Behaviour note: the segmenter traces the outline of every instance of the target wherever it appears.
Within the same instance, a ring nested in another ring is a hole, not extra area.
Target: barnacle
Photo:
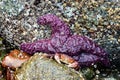
[[[20,48],[25,52],[30,53],[28,54],[32,54],[36,52],[40,52],[53,53],[63,53],[73,57],[74,58],[81,64],[79,65],[83,65],[88,66],[92,64],[93,63],[100,62],[104,64],[106,66],[110,65],[109,64],[108,56],[104,49],[103,49],[98,45],[90,39],[88,37],[79,35],[73,35],[71,34],[69,26],[56,16],[52,14],[48,14],[44,15],[38,18],[37,24],[38,23],[40,25],[46,25],[46,24],[51,26],[52,32],[52,34],[50,38],[48,39],[43,39],[30,43],[22,43]],[[77,60],[76,57],[79,57]]]

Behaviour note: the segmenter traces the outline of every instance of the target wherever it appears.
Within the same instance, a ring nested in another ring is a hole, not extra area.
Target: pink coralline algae
[[[71,34],[69,26],[63,21],[56,16],[52,14],[47,14],[45,15],[44,15],[38,18],[37,23],[40,25],[50,25],[50,26],[52,30],[52,34],[50,38],[48,39],[43,39],[30,43],[22,43],[20,47],[23,51],[28,53],[30,54],[34,54],[35,52],[39,52],[54,53],[52,54],[57,53],[63,53],[73,57],[73,58],[79,62],[80,66],[89,66],[95,63],[99,63],[98,62],[106,66],[110,65],[109,64],[108,54],[99,46],[90,39],[87,37],[79,35],[73,35]]]

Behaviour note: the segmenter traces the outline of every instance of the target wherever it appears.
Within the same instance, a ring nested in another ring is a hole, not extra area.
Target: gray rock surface
[[[119,18],[120,12],[120,0],[43,0],[0,0],[0,37],[4,38],[6,41],[10,43],[10,44],[6,43],[4,44],[10,46],[10,45],[19,47],[19,45],[23,42],[30,42],[43,38],[49,37],[51,31],[49,27],[50,26],[40,26],[36,23],[37,17],[47,13],[51,13],[55,14],[65,21],[70,26],[71,30],[74,34],[84,35],[89,37],[91,38],[99,44],[101,45],[101,47],[105,48],[108,53],[109,53],[111,64],[113,68],[110,71],[113,69],[113,73],[115,70],[115,73],[119,74],[120,73],[117,69],[119,68],[120,71],[120,16]],[[75,1],[80,1],[79,4]],[[108,1],[112,1],[112,3],[110,2],[106,2]],[[7,4],[4,3],[7,2]],[[11,2],[14,1],[16,2]],[[118,3],[113,3],[116,2]],[[119,80],[120,76],[118,79]]]
[[[99,1],[93,0],[81,0],[83,1],[78,0],[72,1],[74,0],[43,0],[45,1],[39,0],[0,0],[0,4],[3,6],[0,6],[0,36],[1,36],[13,46],[17,46],[19,49],[19,45],[23,42],[30,42],[35,41],[39,39],[49,37],[51,32],[51,30],[49,26],[39,26],[36,22],[38,17],[47,13],[51,13],[56,15],[58,16],[65,21],[69,25],[71,30],[73,33],[74,34],[83,35],[87,36],[91,38],[102,47],[109,53],[111,63],[113,68],[120,68],[120,35],[120,16],[119,18],[120,10],[120,4],[119,0],[97,0]],[[15,4],[12,4],[13,1],[16,1]],[[7,4],[3,4],[6,2],[7,2]],[[81,2],[76,2],[79,1]]]

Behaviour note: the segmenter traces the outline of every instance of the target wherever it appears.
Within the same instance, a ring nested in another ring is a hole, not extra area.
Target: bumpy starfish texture
[[[56,16],[52,14],[48,14],[44,15],[38,18],[37,23],[40,25],[50,25],[50,26],[52,30],[52,34],[50,38],[48,39],[43,39],[30,43],[22,43],[20,47],[23,51],[28,53],[31,54],[35,54],[33,53],[38,52],[55,53],[63,53],[73,57],[73,58],[79,62],[80,66],[88,66],[92,64],[93,63],[101,62],[103,65],[108,66],[109,64],[108,55],[105,51],[105,50],[100,47],[100,46],[95,43],[90,39],[87,37],[79,35],[73,35],[71,34],[69,26]]]

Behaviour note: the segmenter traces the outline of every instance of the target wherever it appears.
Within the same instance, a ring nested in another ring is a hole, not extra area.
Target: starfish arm
[[[51,53],[55,52],[55,50],[51,45],[49,42],[51,40],[47,39],[43,39],[32,43],[22,43],[20,47],[21,49],[22,50],[27,53],[32,54],[34,54],[36,52],[42,52]]]
[[[91,54],[99,56],[105,58],[103,57],[107,57],[107,54],[105,50],[103,49],[97,44],[92,40],[84,36],[81,37],[84,39],[82,50],[86,50],[86,52],[91,53]]]
[[[97,56],[105,58],[103,57],[107,57],[107,54],[104,49],[103,49],[90,39],[87,37],[78,35],[74,35],[72,36],[71,36],[67,39],[66,44],[67,48],[69,53],[72,53],[69,55],[79,55],[81,51],[82,52],[86,52]]]
[[[52,30],[52,34],[59,33],[57,34],[66,35],[70,35],[71,34],[70,31],[69,27],[65,22],[60,19],[55,15],[51,14],[48,14],[44,15],[38,18],[37,23],[40,25],[46,25],[47,24],[48,26],[49,24]]]
[[[73,57],[77,62],[78,60],[79,65],[82,67],[86,66],[90,66],[99,62],[100,63],[102,63],[102,65],[107,67],[110,66],[110,63],[108,58],[103,58],[92,54],[86,53],[82,53],[76,56],[73,56]]]

